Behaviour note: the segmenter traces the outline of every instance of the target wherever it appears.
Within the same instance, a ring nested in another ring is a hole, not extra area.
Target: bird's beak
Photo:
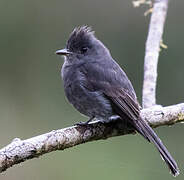
[[[73,53],[71,52],[67,49],[60,49],[62,50],[58,50],[55,52],[57,55],[61,55],[65,56]]]

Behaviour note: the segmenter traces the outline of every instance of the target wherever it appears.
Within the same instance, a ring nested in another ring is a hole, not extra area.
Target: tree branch
[[[168,7],[168,0],[155,0],[153,7],[153,11],[151,17],[146,45],[145,51],[144,66],[144,80],[143,85],[142,100],[142,104],[144,108],[147,108],[152,106],[156,104],[156,92],[157,72],[157,67],[159,55],[160,47],[160,43],[161,43],[164,26],[165,21]]]
[[[0,150],[0,172],[2,172],[14,165],[33,158],[38,157],[44,154],[54,151],[58,150],[62,150],[84,143],[91,141],[105,139],[111,137],[123,135],[128,134],[134,133],[136,132],[127,125],[123,124],[121,120],[113,121],[107,123],[102,123],[98,121],[93,122],[86,126],[74,126],[59,130],[55,130],[48,133],[44,134],[25,140],[21,140],[18,138],[14,139],[10,144]],[[184,121],[184,103],[180,104],[166,107],[157,106],[151,108],[143,109],[141,113],[141,117],[149,123],[153,127],[165,125],[169,125],[174,124],[178,122]]]

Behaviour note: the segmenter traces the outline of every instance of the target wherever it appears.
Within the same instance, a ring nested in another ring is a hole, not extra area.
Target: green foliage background
[[[129,76],[136,90],[139,100],[141,100],[141,95],[143,71],[144,47],[148,29],[149,17],[144,17],[143,14],[146,10],[145,6],[138,8],[133,8],[131,0],[118,1],[102,0],[70,0],[66,1],[60,0],[30,0],[16,0],[12,1],[8,0],[0,0],[0,124],[0,148],[11,142],[13,138],[18,137],[23,139],[38,135],[52,130],[66,127],[71,125],[78,121],[84,121],[87,119],[80,115],[66,100],[61,82],[60,74],[60,70],[63,60],[55,55],[56,50],[64,47],[69,34],[75,26],[86,24],[92,26],[96,32],[96,36],[110,49],[113,56],[125,70]],[[169,180],[174,178],[169,173],[167,168],[155,148],[138,135],[129,135],[81,145],[61,152],[53,152],[37,159],[27,161],[10,169],[6,172],[0,175],[0,180],[42,180],[49,179],[82,180],[104,179],[108,180],[115,179],[134,179],[138,180],[149,179],[165,179]],[[164,36],[164,43],[168,44],[168,49],[161,52],[158,69],[158,77],[157,100],[159,104],[166,105],[175,104],[183,101],[184,89],[184,73],[183,69],[184,65],[183,56],[184,33],[183,12],[184,1],[179,0],[177,1],[170,1]],[[184,160],[183,124],[177,124],[171,127],[161,127],[156,129],[156,131],[177,161],[182,172],[183,170]],[[181,174],[177,179],[183,179],[183,171]]]

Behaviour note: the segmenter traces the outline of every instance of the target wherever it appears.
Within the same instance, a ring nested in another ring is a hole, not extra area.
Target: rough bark
[[[16,138],[8,145],[0,150],[0,172],[2,172],[14,165],[32,158],[38,157],[49,152],[58,150],[62,150],[84,143],[91,141],[105,139],[111,137],[129,134],[133,134],[136,132],[127,126],[129,125],[124,125],[121,120],[114,121],[107,123],[102,123],[97,121],[93,122],[86,126],[74,126],[63,129],[51,131],[51,132],[34,137],[29,139],[23,140]],[[141,117],[149,123],[153,127],[165,125],[169,125],[184,121],[184,103],[180,104],[166,107],[157,106],[147,109],[143,109],[141,113]]]

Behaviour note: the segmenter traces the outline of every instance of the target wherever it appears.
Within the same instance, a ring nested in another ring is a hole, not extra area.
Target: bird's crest
[[[94,32],[91,27],[85,25],[83,26],[76,27],[70,35],[69,40],[67,42],[67,48],[70,49],[71,47],[76,45],[76,43],[83,41],[87,41],[90,37],[94,35]]]

